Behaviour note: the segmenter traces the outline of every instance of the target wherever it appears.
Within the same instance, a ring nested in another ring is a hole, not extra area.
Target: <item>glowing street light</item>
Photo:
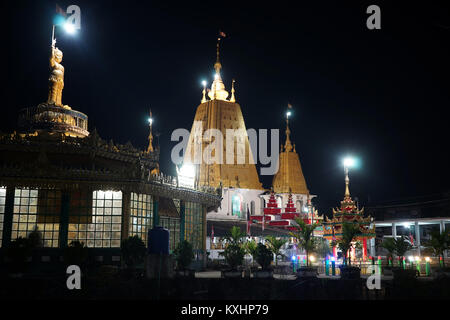
[[[65,22],[63,26],[65,31],[70,34],[74,34],[76,33],[76,29],[74,24],[67,22]]]
[[[350,157],[347,157],[343,159],[343,164],[345,168],[351,168],[355,166],[356,160],[354,158]]]

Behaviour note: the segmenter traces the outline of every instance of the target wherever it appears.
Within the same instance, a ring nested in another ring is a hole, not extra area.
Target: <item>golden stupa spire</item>
[[[235,81],[233,78],[232,83],[231,97],[229,101],[232,102],[236,102],[235,95],[235,89],[234,87]]]
[[[221,39],[219,36],[217,43],[216,55],[217,55],[216,59],[216,63],[214,65],[215,73],[214,80],[212,84],[211,89],[208,94],[209,98],[213,100],[226,100],[229,94],[225,89],[225,86],[222,80],[220,73],[222,66],[220,62],[220,43]]]
[[[288,152],[292,151],[293,148],[290,139],[290,134],[291,132],[289,128],[289,117],[290,113],[288,112],[286,116],[286,138],[285,147],[285,151]]]
[[[148,140],[149,138],[149,144],[148,146],[147,153],[153,152],[154,150],[152,143],[153,139],[152,131],[152,127],[153,119],[151,109],[150,110],[150,115],[149,120],[148,118],[150,130]]]
[[[203,96],[201,102],[202,103],[203,103],[207,102],[206,95],[206,81],[203,81],[203,93],[202,91]]]
[[[348,167],[345,167],[345,198],[350,198],[349,183],[349,172]]]

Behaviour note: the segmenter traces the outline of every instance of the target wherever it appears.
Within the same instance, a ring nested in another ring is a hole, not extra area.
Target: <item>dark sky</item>
[[[58,47],[64,51],[65,83],[62,102],[88,115],[90,130],[96,127],[102,137],[121,143],[132,142],[136,147],[145,148],[147,143],[147,112],[151,106],[155,119],[155,130],[160,131],[161,167],[165,173],[174,174],[174,168],[170,160],[170,133],[177,128],[190,128],[201,97],[201,79],[212,80],[217,33],[219,29],[227,33],[221,52],[223,69],[222,76],[229,90],[232,78],[236,78],[236,97],[242,108],[247,128],[284,128],[284,115],[288,101],[295,107],[291,127],[309,189],[318,196],[316,203],[326,213],[342,199],[344,190],[341,160],[348,153],[361,158],[361,168],[351,171],[351,191],[365,206],[389,200],[449,191],[448,118],[446,111],[450,105],[450,12],[448,7],[422,2],[420,6],[405,1],[369,2],[315,1],[311,4],[289,4],[280,2],[208,1],[200,4],[189,1],[157,3],[146,1],[57,1],[62,8],[74,3],[81,7],[82,29],[74,38],[58,32]],[[15,129],[18,109],[43,103],[47,97],[48,62],[52,17],[55,12],[55,1],[18,1],[2,3],[2,54],[3,70],[1,131],[8,132]],[[371,31],[366,28],[366,8],[371,4],[380,5],[382,13],[382,30]],[[261,179],[268,188],[272,177],[266,177]]]

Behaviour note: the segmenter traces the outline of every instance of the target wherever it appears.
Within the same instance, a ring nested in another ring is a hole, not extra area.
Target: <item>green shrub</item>
[[[145,244],[141,238],[137,236],[132,236],[128,238],[123,240],[122,241],[121,245],[122,257],[124,262],[128,268],[133,269],[138,265],[144,263],[145,255],[147,250]]]
[[[260,243],[257,246],[255,253],[255,257],[257,262],[262,268],[264,270],[265,270],[270,266],[273,256],[273,254],[271,250],[267,248],[264,244]]]
[[[174,251],[175,258],[177,263],[177,267],[179,270],[183,270],[183,271],[187,269],[191,263],[194,257],[193,248],[192,244],[185,240],[183,240],[183,241],[179,243]]]

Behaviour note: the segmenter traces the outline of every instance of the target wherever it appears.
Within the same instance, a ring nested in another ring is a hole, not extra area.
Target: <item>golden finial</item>
[[[216,75],[220,74],[221,66],[222,68],[220,61],[220,43],[221,39],[219,36],[217,43],[216,56],[217,54],[216,62],[214,66],[215,72],[216,70]]]
[[[235,95],[235,89],[234,87],[235,81],[233,78],[232,82],[232,86],[231,95],[230,102],[236,102]]]
[[[220,62],[220,45],[221,37],[226,35],[225,34],[221,32],[217,42],[217,50],[216,54],[217,54],[216,62],[214,65],[215,72],[214,80],[212,84],[211,89],[208,93],[209,98],[213,100],[220,100],[229,101],[225,99],[227,99],[229,94],[225,89],[225,86],[221,78],[220,71],[222,67],[221,63]]]
[[[291,114],[291,112],[289,110],[286,114],[286,136],[285,151],[288,152],[292,151],[292,145],[290,139],[290,134],[291,132],[289,128],[289,117]]]
[[[345,167],[345,198],[350,198],[349,183],[349,174],[348,174],[349,172],[348,167]]]
[[[152,131],[152,127],[153,119],[151,109],[150,110],[150,116],[148,120],[150,129],[149,138],[149,143],[147,151],[147,153],[153,152],[154,150],[152,144],[153,138]]]
[[[206,81],[204,81],[202,82],[203,86],[203,96],[201,102],[202,103],[203,103],[207,102],[206,95],[206,85],[207,85]]]

